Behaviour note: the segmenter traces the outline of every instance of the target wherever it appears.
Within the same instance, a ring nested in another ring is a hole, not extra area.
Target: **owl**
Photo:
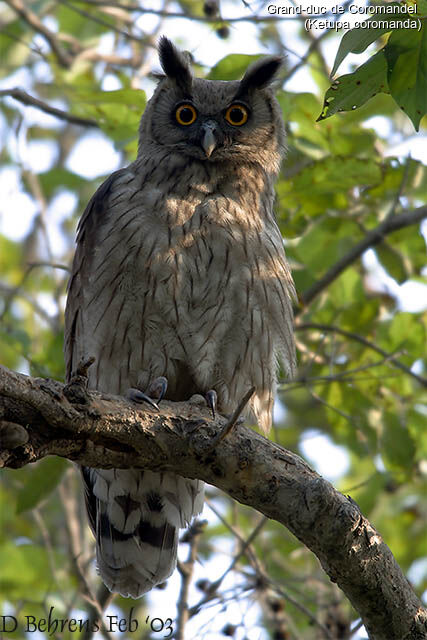
[[[89,369],[89,387],[103,392],[128,395],[134,401],[155,403],[164,397],[173,401],[186,401],[196,394],[204,395],[213,412],[231,413],[251,386],[256,388],[246,415],[267,431],[271,424],[278,365],[291,377],[295,367],[292,315],[293,285],[273,209],[274,187],[284,149],[284,124],[271,86],[282,60],[277,57],[265,57],[249,67],[241,81],[213,81],[193,77],[189,58],[164,37],[159,42],[159,55],[163,73],[141,119],[137,160],[112,174],[94,194],[80,221],[66,307],[65,350],[68,380],[82,357],[95,356],[95,364]],[[95,537],[98,571],[109,590],[135,599],[170,576],[176,565],[178,534],[203,507],[203,483],[173,474],[140,469],[82,469],[89,523]]]

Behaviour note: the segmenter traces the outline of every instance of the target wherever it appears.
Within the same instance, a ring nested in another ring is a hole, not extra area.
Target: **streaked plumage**
[[[249,413],[266,430],[270,427],[278,360],[290,376],[295,368],[291,299],[294,293],[279,231],[273,213],[274,185],[284,147],[284,131],[280,111],[269,85],[281,61],[270,57],[250,68],[241,82],[222,82],[193,79],[188,62],[167,39],[161,39],[160,58],[165,73],[141,120],[138,158],[130,166],[112,174],[96,192],[81,219],[67,303],[65,352],[68,378],[82,356],[95,355],[96,361],[89,371],[89,386],[109,393],[124,394],[129,387],[145,390],[154,378],[164,375],[168,381],[167,399],[184,400],[214,388],[218,395],[218,411],[229,413],[252,385],[256,388]],[[136,470],[83,470],[90,523],[97,540],[97,561],[102,578],[110,589],[135,598],[167,578],[175,567],[178,528],[185,526],[203,507],[203,483],[170,474]],[[225,116],[228,106],[241,103],[249,114],[247,122],[240,126],[229,125]],[[183,102],[188,120],[193,107],[197,115],[194,125],[178,125],[176,111]]]

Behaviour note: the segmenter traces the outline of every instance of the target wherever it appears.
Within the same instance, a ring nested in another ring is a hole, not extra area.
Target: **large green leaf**
[[[407,13],[406,8],[414,6],[401,3],[389,3],[386,9],[399,8],[400,14],[375,14],[364,23],[365,27],[357,27],[346,33],[342,38],[332,71],[332,76],[349,53],[360,53],[380,36],[391,31],[391,34],[385,46],[354,72],[338,78],[326,92],[323,109],[318,119],[322,120],[340,111],[355,109],[380,92],[390,93],[400,108],[409,116],[418,131],[421,118],[427,111],[427,30],[423,13],[424,9],[418,5],[417,14]],[[372,21],[381,23],[381,27],[369,27]]]
[[[362,52],[371,44],[382,35],[391,31],[397,19],[404,19],[411,15],[406,12],[406,7],[402,8],[402,3],[392,2],[386,6],[391,10],[398,8],[400,13],[381,14],[375,13],[363,23],[363,27],[358,26],[345,33],[340,43],[331,73],[331,77],[335,74],[339,66],[349,53],[353,53],[357,54]],[[382,24],[378,27],[371,25],[372,21],[376,23],[380,21]]]
[[[427,113],[427,26],[423,24],[421,31],[402,29],[393,32],[384,51],[388,66],[388,82],[390,93],[398,105],[408,116],[412,121],[416,130],[418,130],[421,118]]]
[[[326,93],[322,112],[318,118],[318,121],[325,119],[338,112],[352,110],[360,106],[380,92],[389,93],[387,77],[387,62],[383,49],[362,65],[353,73],[347,74],[334,81]]]

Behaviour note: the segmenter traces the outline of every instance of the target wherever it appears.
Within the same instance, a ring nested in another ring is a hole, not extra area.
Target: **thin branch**
[[[96,599],[93,603],[89,602],[89,623],[81,637],[81,640],[91,640],[96,632],[98,626],[103,637],[107,640],[113,640],[114,635],[108,631],[103,615],[105,610],[114,598],[114,594],[110,592],[104,584],[100,584],[96,595]]]
[[[381,243],[385,236],[401,229],[418,223],[427,218],[427,206],[424,206],[392,217],[388,217],[374,229],[368,232],[366,236],[359,242],[345,255],[341,258],[316,282],[303,293],[300,295],[301,308],[296,311],[297,315],[309,304],[341,274],[346,268],[352,264],[369,248]]]
[[[96,601],[93,593],[86,574],[86,564],[88,559],[84,556],[82,541],[82,524],[78,517],[78,513],[76,495],[75,491],[70,488],[70,473],[67,472],[66,476],[60,484],[58,488],[61,501],[65,516],[65,522],[70,552],[71,564],[75,574],[81,585],[82,595],[88,595],[92,603]],[[75,473],[75,469],[69,469],[68,472]]]
[[[127,66],[131,68],[137,68],[141,65],[142,58],[142,54],[134,54],[133,56],[129,57],[120,56],[115,54],[100,53],[94,48],[89,48],[84,50],[76,56],[76,61],[80,61],[84,60],[94,62],[102,62],[107,65],[116,66]]]
[[[70,272],[70,266],[60,263],[51,262],[43,261],[38,261],[36,262],[27,262],[27,265],[29,269],[37,268],[41,268],[50,267],[48,268],[63,270],[67,272]]]
[[[312,40],[305,53],[293,67],[287,71],[283,79],[283,83],[289,81],[292,76],[305,64],[310,56],[313,52],[318,50],[320,43],[328,36],[332,29],[322,31],[320,36]]]
[[[241,400],[236,409],[228,421],[217,435],[212,441],[211,448],[214,449],[221,440],[226,437],[233,427],[235,426],[249,401],[255,392],[255,387],[251,387]]]
[[[121,35],[127,39],[133,40],[141,44],[143,43],[144,37],[142,33],[141,36],[136,36],[126,31],[124,31],[117,27],[113,24],[102,19],[94,15],[75,6],[70,2],[66,0],[57,0],[62,4],[85,18],[103,26]]]
[[[69,122],[73,124],[89,127],[99,127],[99,124],[95,120],[83,118],[70,114],[57,108],[53,107],[42,101],[30,95],[18,87],[15,88],[0,90],[0,97],[11,97],[28,106],[34,106],[42,111],[58,118]]]
[[[13,287],[1,281],[0,282],[0,293],[6,294],[6,299],[4,307],[5,307],[0,315],[0,319],[2,319],[9,307],[11,302],[17,297],[26,301],[34,310],[51,328],[53,330],[55,329],[54,322],[54,318],[48,314],[42,306],[27,292],[21,286]]]
[[[395,357],[362,336],[352,332],[350,332],[337,326],[318,323],[304,323],[295,325],[295,331],[317,330],[328,333],[337,333],[351,340],[356,341],[381,355],[387,361],[404,372],[412,377],[423,386],[427,388],[427,379],[415,373],[408,367],[395,358]]]
[[[185,542],[189,543],[189,550],[187,560],[183,563],[178,562],[178,569],[181,576],[181,587],[177,607],[178,612],[177,625],[177,629],[173,637],[177,640],[185,640],[185,628],[189,618],[188,596],[190,586],[194,571],[194,567],[196,560],[200,538],[208,521],[195,520],[192,524],[190,528],[184,535],[180,542]]]
[[[27,8],[23,0],[4,0],[15,12],[47,41],[52,51],[56,56],[60,65],[65,68],[69,68],[72,64],[73,58],[59,43],[56,34],[46,27],[36,14]]]
[[[227,519],[218,511],[212,501],[205,495],[205,502],[220,521],[239,542],[242,545],[246,543],[244,539],[233,525],[229,523]],[[259,565],[259,561],[256,554],[253,549],[251,545],[246,548],[246,554],[251,564],[256,572],[257,572]]]
[[[404,170],[398,189],[392,204],[388,213],[385,219],[387,220],[391,218],[395,215],[398,205],[399,207],[401,197],[402,197],[406,187],[408,180],[411,161],[411,157],[409,153],[406,159]]]
[[[218,589],[225,578],[235,567],[237,563],[251,545],[262,529],[268,520],[265,516],[260,518],[258,523],[254,530],[246,540],[244,540],[239,551],[235,556],[230,564],[220,577],[215,580],[216,581],[211,582],[207,590],[207,594],[195,605],[189,609],[188,616],[192,617],[198,614],[202,607],[213,599],[217,595]]]
[[[252,545],[248,545],[238,532],[220,513],[209,499],[204,498],[209,507],[231,533],[234,536],[238,539],[241,544],[246,546],[246,554],[251,563],[258,578],[270,586],[279,594],[306,615],[308,619],[322,630],[326,638],[331,638],[329,632],[326,628],[316,617],[313,613],[292,596],[285,592],[281,584],[272,580],[265,569],[261,566],[256,554],[252,548]]]
[[[64,603],[69,610],[70,604],[67,599],[61,585],[61,581],[59,577],[56,565],[54,549],[49,531],[45,523],[39,507],[35,507],[31,513],[42,536],[53,580],[59,592]]]
[[[235,17],[230,17],[216,16],[212,17],[180,12],[175,12],[163,10],[142,7],[141,5],[131,3],[126,5],[110,0],[73,0],[76,2],[102,7],[113,7],[119,9],[141,13],[155,15],[164,18],[170,18],[192,20],[215,25],[223,23],[229,24],[243,22],[259,23],[283,21],[297,21],[301,17],[290,15],[265,15],[261,16],[253,13],[246,15]],[[329,12],[322,14],[310,14],[310,17],[332,18],[336,18],[335,14]]]
[[[11,450],[0,450],[0,460],[4,466],[17,468],[48,455],[61,455],[86,466],[102,468],[141,468],[157,471],[168,471],[193,479],[197,478],[218,487],[237,500],[258,510],[265,516],[247,541],[248,546],[267,517],[283,524],[317,556],[330,579],[342,589],[362,618],[371,640],[417,640],[427,633],[427,614],[382,538],[362,514],[354,501],[336,491],[332,485],[315,472],[300,458],[239,423],[211,452],[210,442],[227,421],[222,415],[213,420],[206,408],[191,402],[163,402],[160,411],[138,406],[120,397],[86,390],[84,376],[75,376],[67,386],[50,379],[32,378],[0,367],[0,391],[2,418],[5,423],[22,425],[28,432],[28,442]]]

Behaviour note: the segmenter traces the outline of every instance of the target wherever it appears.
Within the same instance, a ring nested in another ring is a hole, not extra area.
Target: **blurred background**
[[[237,79],[256,56],[274,53],[287,56],[278,92],[288,135],[287,154],[277,186],[276,212],[300,298],[295,318],[299,368],[296,380],[282,382],[275,408],[275,423],[271,438],[300,455],[344,493],[350,495],[386,541],[417,593],[427,601],[427,488],[426,315],[427,304],[426,225],[417,216],[374,247],[371,243],[354,252],[378,224],[427,204],[427,160],[426,117],[422,119],[419,133],[391,96],[380,92],[367,101],[355,95],[355,106],[318,122],[342,31],[304,28],[304,15],[273,15],[267,3],[241,0],[7,0],[0,3],[0,363],[20,372],[63,380],[63,312],[77,222],[92,194],[108,174],[136,158],[138,121],[156,84],[151,72],[160,71],[155,44],[162,33],[192,54],[196,74],[213,79]],[[131,607],[140,627],[133,633],[97,632],[95,638],[169,638],[169,626],[183,638],[254,640],[360,640],[367,637],[357,613],[323,571],[315,556],[282,526],[237,503],[214,487],[209,487],[201,525],[181,537],[180,561],[190,560],[189,579],[181,571],[139,601],[105,597],[93,563],[94,544],[84,513],[80,480],[71,462],[51,457],[19,471],[3,470],[0,492],[0,615],[12,615],[24,623],[26,614],[45,619],[53,606],[56,618],[95,619],[104,605],[108,615],[128,616]],[[386,44],[387,36],[382,36],[360,54],[348,54],[335,77],[351,74]],[[10,638],[91,638],[92,632],[25,633],[22,626]],[[190,616],[183,632],[180,610],[187,586]],[[328,14],[329,20],[361,20],[361,16]],[[302,6],[286,1],[280,7]],[[337,2],[323,1],[328,10]]]

